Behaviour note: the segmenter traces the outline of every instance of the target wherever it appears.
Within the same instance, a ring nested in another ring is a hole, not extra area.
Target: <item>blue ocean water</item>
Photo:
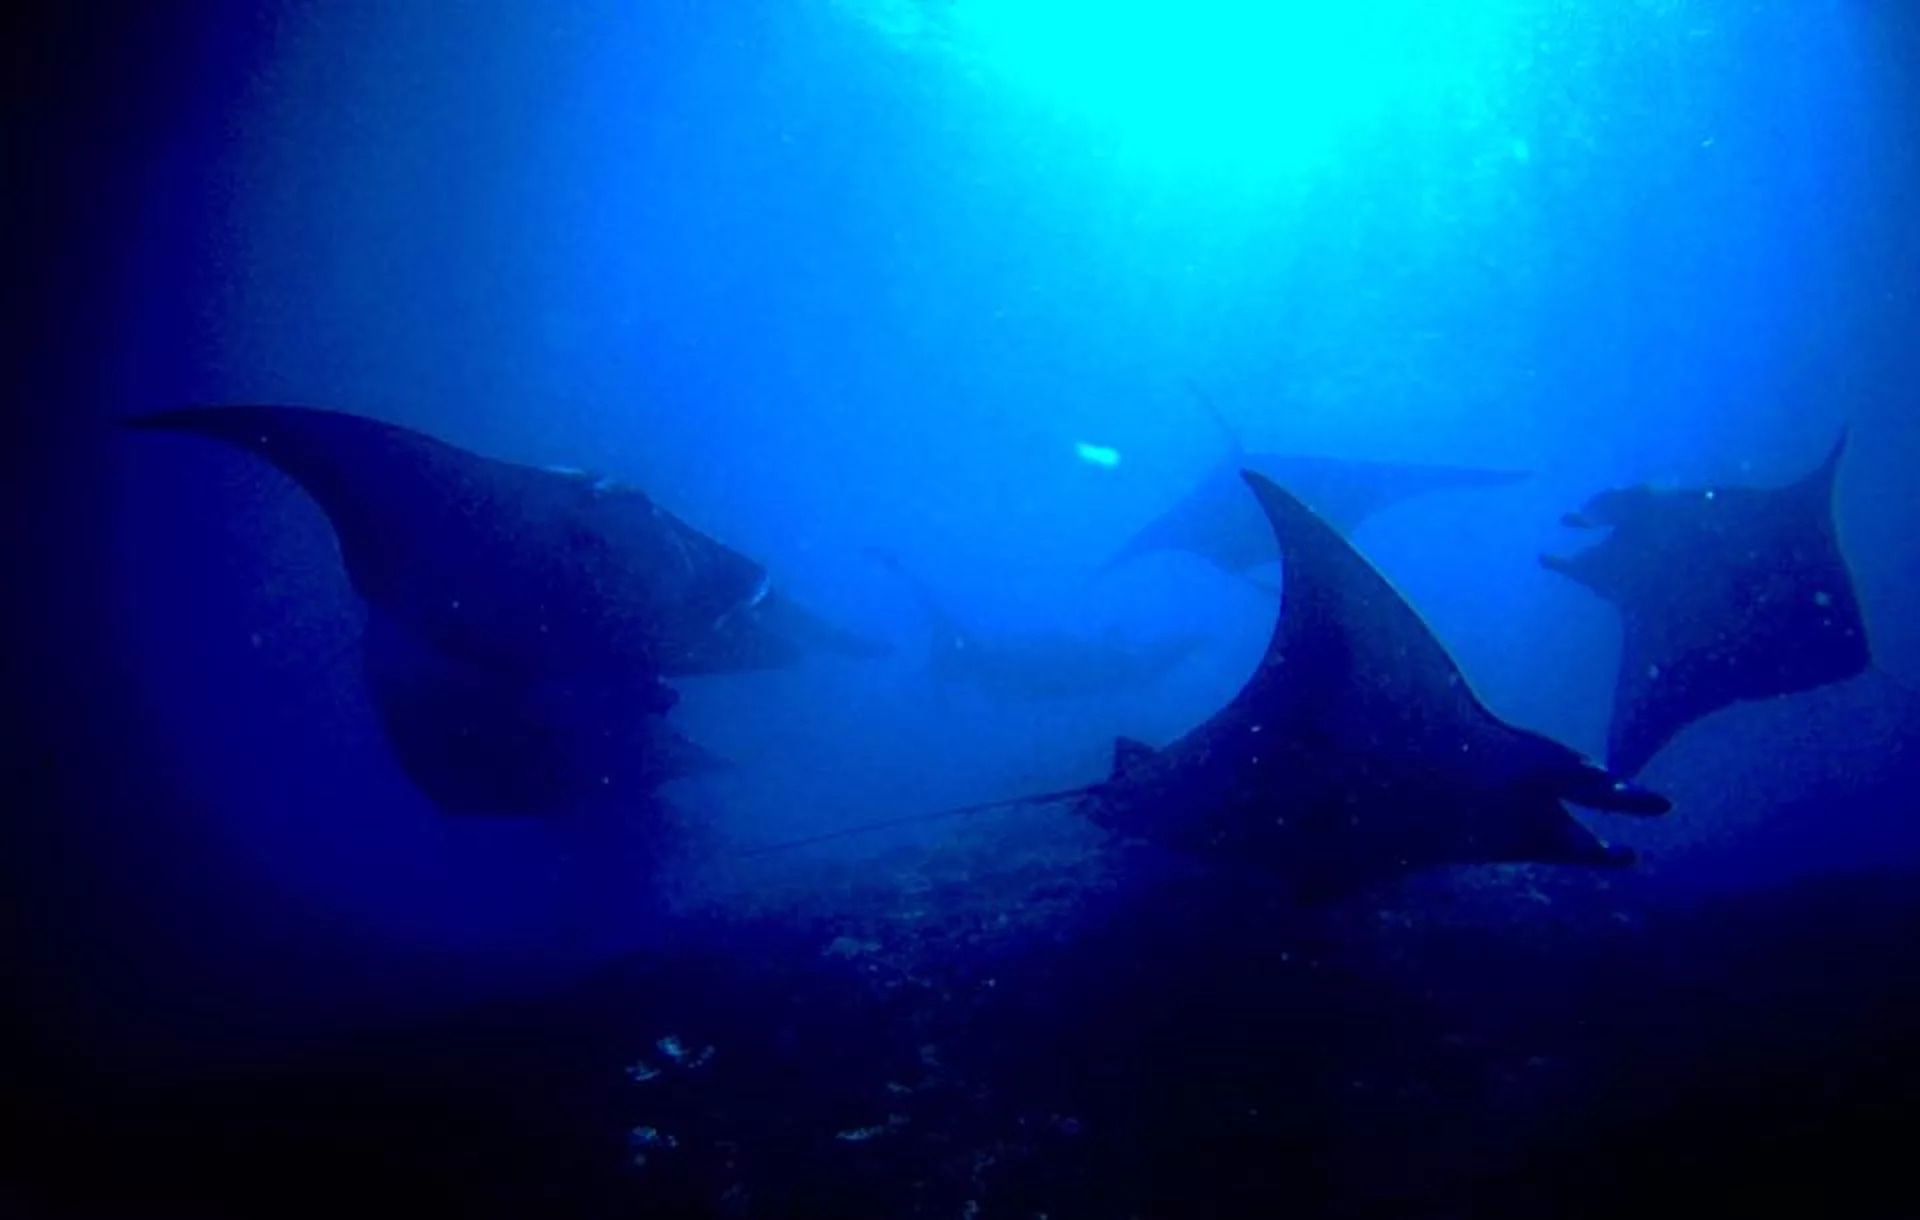
[[[434,1215],[1077,1216],[1626,1214],[1658,1201],[1732,1208],[1765,1198],[1885,1216],[1920,1210],[1884,1137],[1915,1099],[1920,840],[1907,823],[1920,764],[1915,374],[1918,25],[1896,5],[1695,0],[1429,6],[946,0],[439,6],[270,2],[23,23],[18,131],[23,436],[7,474],[17,607],[14,871],[18,1131],[5,1182],[25,1215],[270,1215],[380,1201]],[[1662,748],[1640,778],[1675,804],[1661,819],[1581,818],[1640,857],[1634,868],[1446,867],[1303,909],[1270,874],[1109,833],[1064,807],[1011,806],[759,854],[766,846],[1105,778],[1118,736],[1165,744],[1226,706],[1256,669],[1285,592],[1183,553],[1106,560],[1234,451],[1525,471],[1528,478],[1392,503],[1351,534],[1504,720],[1602,756],[1622,653],[1620,614],[1535,559],[1577,545],[1560,518],[1603,487],[1782,486],[1814,468],[1845,429],[1833,514],[1873,648],[1868,673],[1705,715]],[[494,459],[614,478],[766,568],[773,588],[894,652],[680,680],[671,722],[727,765],[587,815],[455,817],[410,782],[374,712],[358,656],[366,607],[315,499],[254,457],[113,424],[186,402],[324,405],[400,425]],[[1018,699],[943,678],[919,586],[974,635],[1202,643],[1165,673],[1078,698]]]

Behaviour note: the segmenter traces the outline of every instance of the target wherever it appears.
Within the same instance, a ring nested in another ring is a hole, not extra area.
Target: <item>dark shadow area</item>
[[[1226,1215],[1643,1214],[1650,1199],[1734,1208],[1765,1201],[1840,1206],[1857,1215],[1905,1215],[1913,1203],[1894,1129],[1919,1096],[1920,906],[1913,875],[1852,877],[1652,913],[1638,928],[1571,923],[1528,939],[1469,924],[1389,933],[1367,947],[1420,964],[1391,983],[1332,956],[1328,928],[1247,935],[1274,916],[1257,896],[1177,878],[1083,910],[1068,941],[989,933],[977,912],[926,924],[901,955],[821,952],[866,937],[887,919],[690,926],[681,947],[622,965],[553,999],[482,1010],[350,1044],[296,1069],[159,1090],[103,1079],[40,1097],[19,1154],[34,1193],[92,1216],[138,1206],[145,1215],[325,1214],[371,1201],[457,1215],[864,1215],[947,1214],[990,1194],[986,1215]],[[644,1126],[672,1136],[673,1147],[636,1148],[628,1133]],[[654,1046],[671,1034],[687,1048],[678,1064]],[[636,1082],[622,1069],[638,1062],[661,1074]]]

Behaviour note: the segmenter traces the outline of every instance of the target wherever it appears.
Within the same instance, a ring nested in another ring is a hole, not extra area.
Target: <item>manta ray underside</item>
[[[1855,677],[1872,666],[1871,652],[1855,586],[1841,550],[1833,517],[1834,482],[1847,443],[1844,433],[1817,469],[1780,488],[1709,487],[1663,490],[1643,485],[1602,492],[1562,520],[1571,528],[1610,531],[1598,543],[1570,557],[1542,556],[1542,565],[1583,585],[1618,608],[1623,624],[1622,653],[1608,738],[1608,765],[1620,774],[1635,775],[1683,728],[1734,703],[1802,692]]]
[[[703,768],[695,749],[655,721],[674,705],[668,678],[788,666],[813,652],[876,657],[889,649],[822,621],[773,587],[766,568],[689,525],[634,488],[578,472],[539,468],[483,457],[419,432],[347,413],[316,408],[248,405],[183,408],[131,419],[131,427],[205,435],[260,456],[296,482],[321,507],[336,535],[349,580],[369,608],[365,674],[390,741],[414,780],[452,809],[492,805],[502,812],[566,791],[590,774],[624,774],[643,784]],[[607,740],[649,750],[648,757],[609,769]],[[476,742],[491,742],[503,755],[486,761]]]
[[[973,686],[995,701],[1021,702],[1092,697],[1148,688],[1204,648],[1210,638],[1201,633],[1181,632],[1144,640],[1087,636],[1055,629],[985,632],[965,626],[934,594],[929,585],[890,552],[869,548],[867,554],[896,575],[910,590],[930,626],[930,669],[937,680]]]
[[[680,778],[722,770],[726,764],[670,727],[662,709],[617,686],[585,680],[520,681],[445,655],[421,641],[380,610],[370,610],[363,635],[362,672],[376,717],[396,761],[415,787],[444,812],[476,816],[515,816],[588,807],[604,802],[628,803]]]
[[[1213,717],[1163,749],[1124,739],[1117,743],[1111,777],[1088,791],[1080,806],[1093,821],[1118,832],[1162,844],[1258,863],[1288,879],[1305,901],[1329,899],[1433,865],[1526,862],[1622,867],[1634,861],[1633,852],[1601,842],[1566,810],[1563,801],[1602,811],[1647,815],[1666,812],[1669,802],[1610,773],[1555,741],[1502,722],[1480,703],[1437,638],[1401,595],[1323,518],[1257,472],[1245,473],[1282,555],[1284,586],[1278,621],[1260,665],[1236,697]]]

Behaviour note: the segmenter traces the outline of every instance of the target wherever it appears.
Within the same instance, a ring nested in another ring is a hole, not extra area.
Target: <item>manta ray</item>
[[[1014,702],[1087,697],[1148,687],[1186,661],[1207,643],[1207,637],[1197,633],[1178,633],[1143,641],[1088,637],[1060,630],[983,632],[965,626],[917,575],[908,570],[894,554],[870,547],[869,555],[900,578],[913,595],[931,627],[930,668],[938,681],[974,686],[995,701]]]
[[[866,658],[886,654],[886,647],[824,623],[773,587],[766,568],[689,525],[632,486],[578,471],[520,465],[475,454],[411,429],[329,409],[281,406],[188,407],[134,418],[128,426],[205,435],[259,455],[295,481],[317,502],[334,529],[350,581],[360,597],[445,654],[503,672],[540,676],[609,672],[665,678],[789,666],[816,650]]]
[[[449,656],[419,640],[388,614],[370,610],[363,633],[362,670],[374,712],[396,761],[413,785],[445,813],[476,816],[515,816],[583,807],[645,795],[676,779],[721,770],[727,764],[672,728],[658,706],[609,684],[555,679],[525,682]]]
[[[1571,814],[1566,806],[1641,816],[1666,813],[1671,802],[1547,737],[1503,722],[1476,697],[1449,654],[1415,610],[1331,523],[1258,472],[1242,473],[1279,544],[1284,581],[1277,621],[1259,666],[1232,701],[1206,721],[1161,749],[1125,737],[1116,742],[1109,777],[1096,784],[944,812],[1070,801],[1095,823],[1125,837],[1265,868],[1283,879],[1303,903],[1327,902],[1434,866],[1523,862],[1619,869],[1636,861],[1631,849],[1605,843]],[[870,825],[821,835],[805,842],[876,828]]]
[[[410,776],[450,809],[522,810],[598,776],[625,775],[641,786],[701,766],[696,748],[649,719],[667,714],[678,698],[667,679],[789,666],[816,651],[867,658],[890,649],[825,622],[773,587],[766,568],[686,523],[634,487],[582,471],[536,467],[485,457],[414,430],[335,410],[295,406],[191,406],[130,419],[129,427],[207,436],[260,456],[298,484],[318,504],[332,526],[351,585],[368,607],[364,670],[383,726]],[[613,766],[608,741],[646,753]]]
[[[1239,473],[1250,468],[1288,487],[1340,531],[1350,533],[1367,517],[1401,501],[1440,491],[1507,485],[1529,478],[1529,472],[1341,458],[1303,454],[1252,453],[1204,394],[1188,387],[1226,437],[1228,451],[1218,464],[1183,496],[1133,534],[1099,569],[1104,573],[1151,552],[1173,550],[1194,554],[1235,576],[1276,560],[1271,533],[1258,507],[1247,498]]]
[[[1844,432],[1818,467],[1790,485],[1769,489],[1723,486],[1665,489],[1642,485],[1602,491],[1562,521],[1571,528],[1608,531],[1602,540],[1570,557],[1542,555],[1542,566],[1575,580],[1618,608],[1623,624],[1623,643],[1607,746],[1608,766],[1625,775],[1637,774],[1681,729],[1735,703],[1784,696],[1847,680],[1869,669],[1873,661],[1855,586],[1838,541],[1833,514],[1836,475],[1848,441]]]

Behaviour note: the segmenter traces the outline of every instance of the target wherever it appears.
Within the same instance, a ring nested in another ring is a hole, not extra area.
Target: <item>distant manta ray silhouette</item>
[[[1161,679],[1204,647],[1209,637],[1188,631],[1143,641],[1094,638],[1061,630],[979,631],[963,624],[920,577],[908,569],[893,552],[868,547],[868,555],[897,576],[911,592],[927,620],[931,631],[930,658],[932,672],[938,680],[972,685],[993,699],[1011,702],[1088,697],[1144,688]]]
[[[678,701],[668,678],[790,666],[812,651],[873,658],[890,649],[828,624],[773,588],[767,569],[682,521],[633,487],[576,471],[537,468],[480,456],[414,430],[339,411],[306,406],[193,406],[136,417],[127,426],[207,436],[264,458],[313,497],[333,527],[351,585],[369,607],[364,671],[389,740],[416,782],[450,808],[480,807],[479,760],[496,769],[497,812],[526,811],[594,779],[628,776],[640,788],[701,766],[690,744],[649,723]],[[607,751],[579,733],[658,751],[613,767]]]
[[[1248,452],[1239,434],[1202,390],[1189,382],[1188,389],[1225,437],[1229,452],[1196,486],[1133,534],[1100,568],[1102,574],[1156,550],[1179,550],[1196,555],[1230,574],[1241,574],[1277,559],[1271,533],[1257,506],[1248,499],[1238,475],[1249,468],[1287,486],[1322,517],[1344,533],[1351,533],[1366,518],[1401,501],[1440,491],[1508,485],[1531,477],[1529,472],[1339,458],[1313,455]]]
[[[1609,531],[1603,539],[1571,557],[1541,556],[1542,566],[1573,579],[1617,607],[1623,624],[1623,644],[1608,735],[1608,766],[1635,775],[1685,727],[1738,702],[1779,697],[1850,679],[1872,667],[1872,656],[1855,586],[1840,547],[1833,519],[1834,484],[1848,440],[1844,431],[1822,462],[1801,479],[1778,489],[1715,486],[1659,490],[1643,485],[1600,492],[1562,520],[1570,528]]]
[[[1277,621],[1262,661],[1234,699],[1205,722],[1161,750],[1125,737],[1116,742],[1111,773],[1101,783],[839,830],[759,849],[755,854],[956,813],[1071,801],[1096,824],[1149,843],[1264,867],[1285,880],[1302,902],[1327,902],[1435,865],[1525,862],[1620,868],[1635,862],[1632,850],[1606,844],[1572,816],[1562,802],[1635,816],[1665,813],[1671,802],[1542,735],[1506,724],[1481,704],[1438,639],[1393,586],[1328,522],[1260,473],[1243,472],[1278,544],[1285,582]]]

